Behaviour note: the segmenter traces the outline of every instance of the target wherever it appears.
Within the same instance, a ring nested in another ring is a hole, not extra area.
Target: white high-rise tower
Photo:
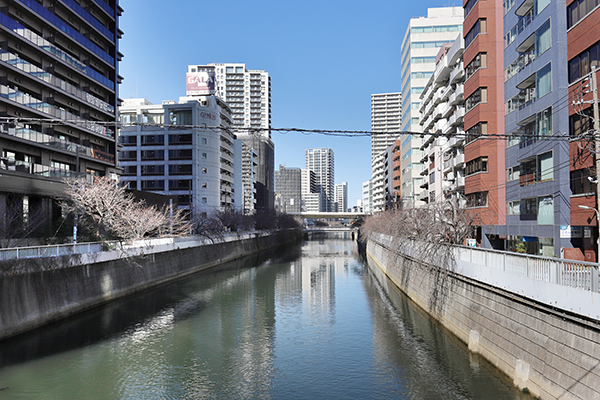
[[[205,71],[210,71],[216,83],[214,89],[217,95],[227,103],[231,109],[235,134],[243,142],[242,151],[247,160],[250,154],[255,154],[256,160],[255,182],[253,187],[243,184],[245,212],[253,212],[253,209],[248,209],[248,204],[257,209],[274,209],[274,144],[270,138],[271,110],[271,94],[269,74],[263,70],[248,70],[244,63],[211,63],[206,65],[188,65],[188,75]],[[243,166],[243,175],[249,175],[247,168]],[[255,197],[249,200],[248,196]]]
[[[332,149],[326,148],[319,148],[315,149],[307,149],[305,153],[305,163],[306,169],[312,170],[315,173],[318,189],[321,195],[321,211],[328,212],[336,211],[334,208],[334,153]]]
[[[416,17],[411,19],[407,28],[401,47],[401,79],[403,98],[401,131],[416,133],[421,133],[419,106],[420,108],[420,95],[435,69],[436,61],[436,56],[443,45],[452,42],[462,33],[463,19],[463,7],[445,7],[441,8],[428,8],[426,17]],[[422,178],[420,174],[422,153],[420,149],[421,144],[420,135],[404,134],[400,138],[402,142],[401,153],[401,168],[403,172],[401,179],[401,196],[404,207],[420,206],[424,203],[419,200],[421,189]]]

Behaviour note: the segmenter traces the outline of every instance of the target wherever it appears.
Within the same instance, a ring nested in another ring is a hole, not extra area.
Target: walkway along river
[[[355,252],[356,245],[347,233],[313,239],[294,246],[232,263],[189,277],[184,280],[111,303],[77,317],[73,317],[0,343],[0,400],[85,398],[96,399],[513,399],[530,399],[513,387],[511,381],[478,356],[469,353],[466,345],[448,333],[385,281],[373,274]]]

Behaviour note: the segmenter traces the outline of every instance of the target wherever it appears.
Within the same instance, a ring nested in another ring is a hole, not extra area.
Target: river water
[[[531,399],[512,387],[511,382],[480,357],[469,353],[467,347],[438,325],[386,282],[380,283],[358,256],[354,242],[339,234],[335,237],[323,237],[281,250],[226,265],[57,323],[23,336],[0,343],[0,400],[29,399]]]

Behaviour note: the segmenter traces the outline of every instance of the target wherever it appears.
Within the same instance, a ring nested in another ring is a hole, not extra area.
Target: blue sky
[[[141,97],[156,103],[166,100],[176,100],[185,93],[185,74],[189,64],[238,62],[246,64],[247,68],[265,70],[270,74],[272,89],[272,127],[335,130],[370,130],[370,94],[400,91],[400,45],[410,17],[427,15],[427,8],[461,4],[425,0],[419,1],[391,0],[357,1],[227,0],[211,1],[197,0],[120,0],[124,12],[120,20],[120,27],[124,34],[119,46],[124,58],[120,65],[120,73],[124,78],[119,94],[122,99]],[[308,148],[328,147],[335,151],[335,183],[348,182],[348,200],[351,207],[361,195],[362,182],[370,179],[370,138],[335,138],[316,134],[282,133],[273,132],[272,137],[275,144],[275,165],[304,168],[304,151]]]

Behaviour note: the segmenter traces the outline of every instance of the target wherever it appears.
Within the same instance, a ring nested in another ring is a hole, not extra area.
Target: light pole
[[[578,205],[579,208],[587,210],[594,210],[596,215],[598,231],[597,242],[597,249],[596,262],[600,262],[600,212],[595,208],[583,205]]]

